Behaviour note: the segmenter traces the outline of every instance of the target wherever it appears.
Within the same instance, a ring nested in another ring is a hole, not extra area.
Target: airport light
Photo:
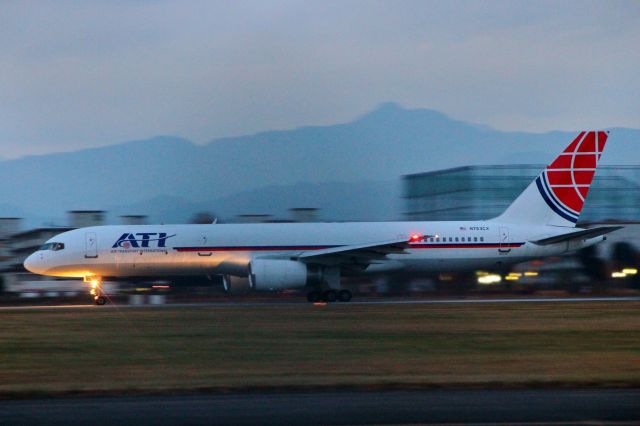
[[[515,281],[519,280],[520,277],[513,275],[507,275],[505,278],[505,280],[511,281]]]
[[[500,275],[494,274],[488,274],[483,276],[479,276],[477,280],[479,284],[493,284],[498,283],[502,281],[502,277]]]
[[[525,273],[524,271],[524,276],[529,277],[539,276],[538,275],[540,274],[536,271],[526,271]]]
[[[625,268],[621,270],[623,271],[622,272],[627,275],[636,275],[638,272],[637,268]]]
[[[617,272],[613,272],[611,275],[612,278],[625,278],[627,276],[624,272],[616,271]]]

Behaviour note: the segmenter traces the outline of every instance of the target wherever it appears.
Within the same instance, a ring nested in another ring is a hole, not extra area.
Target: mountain
[[[148,214],[163,221],[183,221],[198,210],[206,209],[227,217],[240,213],[270,213],[282,217],[290,207],[321,207],[327,219],[396,219],[399,200],[399,179],[401,175],[472,164],[546,163],[578,132],[553,132],[545,133],[503,132],[484,126],[452,119],[439,112],[425,109],[405,109],[393,103],[388,103],[349,123],[327,126],[310,126],[291,130],[265,132],[253,135],[214,140],[204,145],[197,145],[181,137],[165,136],[93,149],[0,161],[0,200],[12,207],[12,211],[47,220],[64,217],[64,211],[75,209],[109,209],[114,212]],[[604,164],[638,164],[637,144],[640,139],[640,129],[612,129],[611,141],[603,158]],[[382,189],[374,183],[386,182],[391,189]],[[379,214],[395,209],[394,215]],[[387,193],[396,201],[389,203]]]

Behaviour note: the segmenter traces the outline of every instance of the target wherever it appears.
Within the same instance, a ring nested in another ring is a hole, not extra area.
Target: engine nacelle
[[[274,259],[255,259],[250,264],[250,275],[251,287],[256,290],[277,290],[299,288],[316,283],[321,279],[321,275],[318,270],[298,261]]]
[[[248,277],[244,277],[228,275],[223,275],[223,285],[226,292],[232,295],[237,295],[246,294],[250,292],[252,286]]]

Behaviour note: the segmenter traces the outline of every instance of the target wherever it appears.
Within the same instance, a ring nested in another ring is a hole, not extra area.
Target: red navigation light
[[[421,240],[422,238],[423,237],[419,234],[412,234],[410,238],[410,242],[416,242]]]

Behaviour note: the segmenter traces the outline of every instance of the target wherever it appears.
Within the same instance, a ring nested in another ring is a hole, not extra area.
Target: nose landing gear
[[[104,294],[102,290],[101,281],[101,277],[85,277],[84,281],[89,283],[90,287],[90,294],[93,298],[95,304],[100,306],[107,304],[107,299]]]

